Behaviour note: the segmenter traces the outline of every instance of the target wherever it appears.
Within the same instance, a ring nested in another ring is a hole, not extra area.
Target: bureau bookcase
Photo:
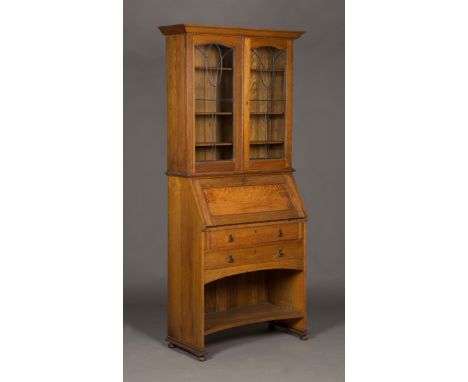
[[[293,176],[292,160],[292,119],[293,41],[304,32],[220,27],[181,24],[159,27],[166,38],[167,84],[167,165],[169,206],[168,211],[168,347],[179,347],[192,353],[202,361],[206,360],[205,336],[232,327],[268,321],[270,329],[279,326],[299,335],[301,339],[307,339],[306,298],[306,212]]]

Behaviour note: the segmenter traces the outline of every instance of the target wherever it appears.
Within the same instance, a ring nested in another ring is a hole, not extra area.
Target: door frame
[[[242,145],[243,125],[243,112],[242,108],[243,102],[243,93],[242,89],[243,85],[243,60],[242,37],[234,36],[225,36],[204,34],[200,35],[186,34],[186,60],[187,92],[186,96],[187,110],[187,123],[186,127],[187,131],[189,173],[200,173],[232,171],[240,171],[243,167],[243,149]],[[195,162],[195,83],[194,79],[195,73],[194,60],[195,46],[209,44],[211,43],[231,47],[234,49],[233,68],[233,161],[219,161]]]
[[[292,111],[293,79],[293,41],[289,39],[273,38],[245,38],[244,41],[244,135],[244,170],[248,171],[252,171],[276,169],[291,169],[292,159]],[[250,159],[250,76],[251,48],[263,47],[270,46],[286,51],[286,67],[285,106],[284,159]]]

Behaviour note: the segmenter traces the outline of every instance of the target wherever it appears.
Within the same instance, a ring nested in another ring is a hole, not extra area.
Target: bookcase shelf
[[[250,99],[251,102],[283,102],[286,100],[282,99]]]
[[[214,142],[210,143],[206,142],[198,142],[194,145],[196,145],[196,147],[203,147],[220,146],[231,146],[233,145],[232,142]]]
[[[213,98],[214,99],[206,98],[195,98],[195,101],[199,101],[214,102],[232,102],[233,99],[232,98],[228,98],[222,99],[224,98],[219,99]]]
[[[273,141],[269,140],[271,141],[250,141],[250,145],[264,145],[266,144],[271,145],[275,145],[284,144],[284,141]]]
[[[277,73],[282,73],[286,70],[284,69],[278,69],[260,68],[251,68],[250,70],[253,72],[261,72],[266,73],[270,72]]]
[[[250,115],[253,116],[262,116],[266,115],[273,116],[284,116],[284,113],[282,112],[251,112]]]
[[[222,70],[225,71],[232,71],[233,69],[234,68],[226,67],[195,67],[195,70],[202,70],[207,71],[205,70],[212,71]]]
[[[209,313],[205,314],[205,334],[211,334],[226,329],[243,325],[261,322],[289,319],[294,319],[303,317],[302,313],[298,311],[270,303],[262,303],[260,304],[237,308],[230,309],[225,311]]]
[[[214,115],[219,116],[230,116],[234,114],[231,112],[196,112],[195,115],[198,116],[210,116]]]

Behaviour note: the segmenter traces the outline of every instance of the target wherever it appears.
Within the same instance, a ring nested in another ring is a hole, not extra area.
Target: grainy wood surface
[[[269,175],[252,175],[219,177],[193,178],[195,193],[204,218],[204,222],[206,226],[237,224],[252,222],[264,222],[290,219],[305,218],[306,214],[296,186],[292,180],[290,174],[271,174]]]
[[[225,215],[288,210],[292,208],[288,191],[283,184],[269,184],[267,185],[253,185],[207,188],[203,192],[211,214],[214,215]]]
[[[204,319],[203,241],[201,233],[202,224],[192,190],[190,179],[178,177],[169,177],[168,181],[169,209],[168,272],[168,336],[202,352],[204,348],[204,336],[203,331]]]
[[[250,264],[257,265],[261,271],[263,263],[274,262],[279,262],[296,259],[302,262],[302,241],[289,241],[270,245],[254,245],[247,248],[222,250],[218,251],[206,252],[204,266],[206,270],[221,268],[235,268],[243,265]]]
[[[255,263],[240,265],[233,267],[226,267],[206,270],[204,274],[204,279],[206,283],[208,283],[221,278],[230,276],[242,273],[253,272],[260,270],[271,270],[275,269],[294,270],[303,270],[303,260],[295,258],[293,259],[288,259],[280,261],[263,262],[262,264]]]
[[[185,55],[185,35],[168,36],[166,45],[167,97],[167,162],[168,170],[183,173],[187,173],[188,153],[186,149],[187,144],[186,137],[186,105],[185,101],[186,81],[185,70],[186,66]]]
[[[175,24],[177,25],[160,26],[159,28],[162,33],[167,36],[174,34],[189,33],[224,35],[237,36],[255,36],[272,37],[296,39],[306,32],[300,31],[291,31],[249,28],[230,27],[222,26],[209,26],[193,24]]]
[[[238,326],[260,322],[298,318],[302,317],[302,313],[297,311],[291,310],[284,307],[265,302],[264,304],[254,305],[232,309],[227,311],[210,313],[206,314],[205,330],[205,334],[213,333],[222,330]]]
[[[206,249],[228,249],[237,248],[245,246],[251,246],[253,242],[258,244],[272,242],[299,239],[302,234],[302,223],[294,222],[284,222],[276,224],[267,224],[259,226],[255,226],[242,228],[228,228],[221,230],[216,230],[207,232],[207,238]]]

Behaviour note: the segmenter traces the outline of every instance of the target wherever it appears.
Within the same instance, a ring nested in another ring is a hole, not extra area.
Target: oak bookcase
[[[205,336],[229,328],[252,323],[268,322],[270,327],[281,326],[307,340],[306,299],[306,213],[292,173],[292,133],[293,41],[304,32],[220,27],[181,24],[159,27],[166,38],[167,80],[167,121],[168,135],[167,166],[169,203],[168,278],[168,347],[180,347],[195,355],[202,361],[206,360]]]

